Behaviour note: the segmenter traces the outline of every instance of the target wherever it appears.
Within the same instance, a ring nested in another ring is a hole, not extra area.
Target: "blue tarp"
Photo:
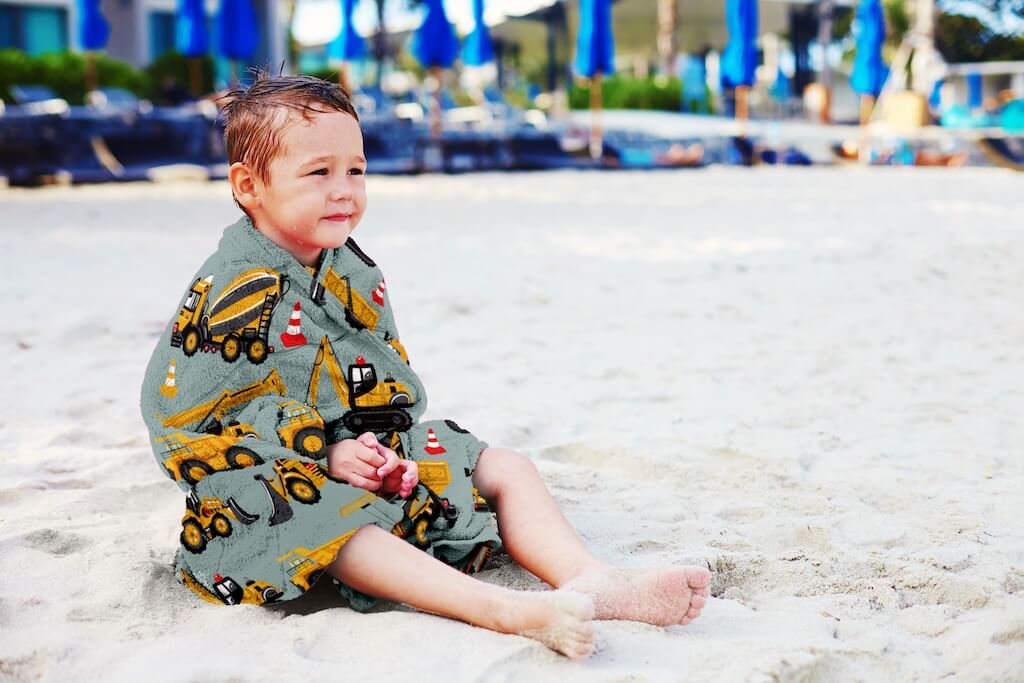
[[[614,39],[611,12],[611,0],[580,0],[580,24],[577,39],[577,49],[575,61],[575,73],[589,78],[599,71],[603,74],[614,74]]]
[[[758,11],[757,0],[725,0],[725,17],[730,40],[722,54],[720,65],[722,87],[751,86],[754,82],[758,56],[756,43],[758,35]]]

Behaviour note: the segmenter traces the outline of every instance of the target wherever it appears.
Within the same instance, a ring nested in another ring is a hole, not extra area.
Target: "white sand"
[[[532,457],[581,534],[600,557],[628,566],[705,561],[713,568],[713,598],[696,624],[665,629],[624,622],[599,623],[600,651],[584,663],[571,663],[533,642],[394,607],[363,616],[341,606],[328,585],[278,608],[222,608],[201,603],[172,579],[183,496],[156,466],[137,407],[138,386],[152,347],[197,267],[236,213],[223,184],[181,184],[0,191],[0,252],[6,258],[0,364],[4,402],[0,429],[0,679],[196,681],[343,680],[659,681],[1024,680],[1024,228],[1021,177],[989,170],[714,169],[702,172],[542,174],[371,179],[371,209],[356,236],[384,268],[403,340],[431,395],[427,418],[451,417],[492,443],[521,449]],[[514,586],[541,588],[503,555],[484,579]]]

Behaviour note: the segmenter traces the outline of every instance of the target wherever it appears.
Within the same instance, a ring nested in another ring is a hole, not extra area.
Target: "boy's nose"
[[[332,186],[331,197],[334,200],[351,198],[353,190],[353,182],[346,176]]]

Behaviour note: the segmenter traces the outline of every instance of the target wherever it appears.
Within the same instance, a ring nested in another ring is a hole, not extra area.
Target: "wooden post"
[[[600,123],[600,113],[602,105],[601,83],[602,79],[602,72],[597,70],[591,80],[591,93],[590,102],[592,122],[592,126],[590,140],[590,154],[593,160],[600,159],[603,153],[603,146],[602,131]]]
[[[437,85],[434,94],[434,98],[431,109],[431,120],[430,124],[432,137],[440,140],[442,131],[442,109],[441,105],[442,71],[441,67],[433,66],[430,71],[432,76],[436,79]]]
[[[189,63],[190,90],[195,97],[200,97],[202,94],[203,84],[201,63],[199,58],[195,57],[190,57]]]
[[[862,95],[860,99],[860,123],[862,126],[867,124],[870,120],[874,109],[875,99],[872,95]]]
[[[85,68],[84,77],[86,94],[97,89],[97,80],[95,60],[95,53],[92,51],[87,51],[85,55]]]
[[[341,62],[338,68],[338,84],[349,97],[353,96],[348,76],[347,67],[347,62]]]

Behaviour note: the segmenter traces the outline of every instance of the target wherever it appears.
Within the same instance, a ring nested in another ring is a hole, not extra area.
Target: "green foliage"
[[[601,92],[602,107],[610,109],[633,109],[679,111],[681,98],[681,81],[677,78],[664,79],[660,77],[636,78],[621,76],[614,76],[602,79]],[[588,109],[590,105],[590,84],[576,84],[569,90],[569,103],[571,109]]]
[[[37,84],[49,86],[60,97],[72,104],[83,104],[86,87],[86,75],[87,57],[81,53],[65,52],[47,53],[34,57],[17,50],[8,49],[0,51],[0,97],[7,101],[11,100],[9,86]],[[141,96],[148,94],[150,83],[148,76],[127,63],[99,54],[92,54],[92,59],[97,86],[123,88]]]
[[[936,44],[945,59],[950,62],[1011,61],[1024,59],[1024,36],[1013,36],[996,33],[988,28],[977,18],[950,14],[941,14],[938,19],[936,27]]]
[[[886,42],[892,45],[899,45],[910,28],[912,20],[908,4],[905,0],[883,0],[884,13],[886,18]]]
[[[214,91],[214,61],[208,54],[198,58],[188,58],[176,52],[171,51],[164,54],[152,62],[145,70],[151,84],[150,95],[155,100],[159,100],[159,90],[165,82],[173,81],[191,92],[191,64],[193,59],[198,60],[201,77],[202,93],[209,93]]]

